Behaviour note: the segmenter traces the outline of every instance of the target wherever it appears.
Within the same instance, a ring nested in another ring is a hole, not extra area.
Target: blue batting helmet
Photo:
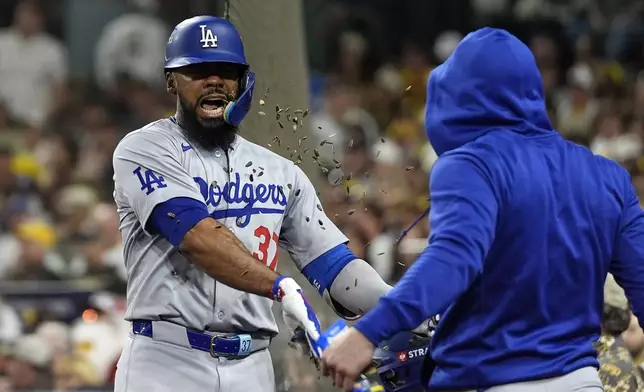
[[[225,121],[234,126],[239,125],[250,109],[256,76],[251,71],[245,55],[243,43],[240,35],[235,26],[226,19],[210,16],[198,16],[185,20],[177,25],[168,40],[165,57],[165,70],[171,70],[194,64],[209,63],[228,63],[237,64],[245,70],[240,83],[240,93],[236,101],[229,103],[225,109],[224,116]]]
[[[416,334],[412,332],[400,332],[387,341],[381,343],[376,349],[373,358],[373,365],[379,381],[385,391],[392,392],[416,392],[423,391],[422,378],[423,364],[426,356],[429,352],[429,347],[431,338],[428,336]]]

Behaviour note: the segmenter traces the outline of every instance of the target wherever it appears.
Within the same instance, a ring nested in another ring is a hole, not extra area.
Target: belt
[[[132,330],[134,335],[142,335],[156,340],[191,348],[210,353],[210,355],[216,358],[241,359],[257,352],[268,348],[271,341],[271,335],[247,334],[228,334],[207,332],[203,332],[187,328],[179,325],[164,321],[133,320],[132,323]]]

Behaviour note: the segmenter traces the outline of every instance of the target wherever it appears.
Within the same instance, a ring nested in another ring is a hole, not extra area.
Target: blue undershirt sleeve
[[[178,247],[181,243],[186,233],[191,229],[199,222],[205,218],[209,217],[208,210],[204,203],[194,199],[186,197],[179,197],[170,199],[155,206],[146,226],[148,232],[160,235],[169,241],[173,246]]]

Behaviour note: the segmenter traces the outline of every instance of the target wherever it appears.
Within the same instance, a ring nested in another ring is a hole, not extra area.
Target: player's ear
[[[176,83],[176,79],[173,73],[171,72],[166,72],[165,76],[166,80],[166,88],[167,92],[172,93],[170,94],[176,95],[177,91]]]

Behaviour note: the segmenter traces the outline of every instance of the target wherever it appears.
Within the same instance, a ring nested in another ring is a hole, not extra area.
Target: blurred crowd
[[[118,216],[113,204],[111,154],[118,141],[130,131],[173,112],[173,100],[163,92],[162,64],[164,48],[171,24],[156,15],[160,3],[148,0],[131,1],[135,6],[106,24],[95,46],[93,78],[78,80],[70,76],[70,62],[64,40],[47,30],[47,15],[35,0],[16,0],[10,23],[0,30],[0,281],[4,298],[0,300],[0,392],[36,389],[64,391],[108,389],[128,326],[123,320],[125,272]],[[384,48],[369,32],[383,24],[387,16],[356,1],[329,2],[323,25],[327,63],[312,67],[310,136],[319,146],[325,210],[349,237],[352,250],[373,265],[386,280],[394,284],[424,247],[430,229],[422,214],[429,205],[427,175],[437,157],[426,138],[423,123],[426,80],[432,69],[446,59],[468,29],[489,23],[510,29],[530,46],[542,72],[552,124],[566,137],[625,165],[632,174],[638,194],[644,195],[644,9],[644,2],[626,0],[606,3],[535,0],[469,0],[476,15],[465,28],[447,26],[429,39],[409,39],[399,43],[397,53]],[[627,314],[618,328],[609,328],[604,341],[612,344],[628,331],[629,359],[635,368],[640,359],[644,336]],[[292,390],[310,390],[301,377],[295,377],[286,364]],[[77,313],[77,302],[87,306]]]

